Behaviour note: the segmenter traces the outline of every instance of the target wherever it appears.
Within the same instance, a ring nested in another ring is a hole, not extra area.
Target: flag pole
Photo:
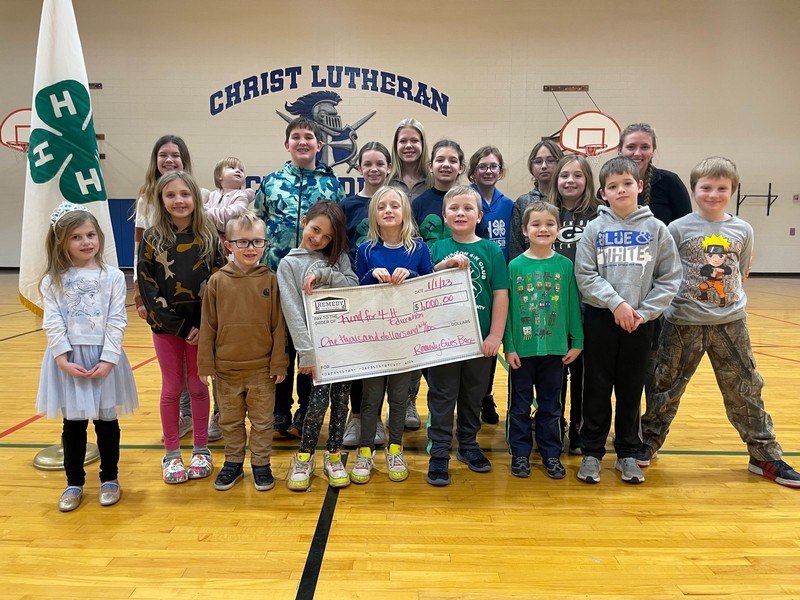
[[[43,314],[43,302],[39,282],[45,267],[43,248],[51,211],[64,200],[85,205],[95,216],[106,237],[105,263],[118,266],[106,190],[99,161],[87,75],[81,44],[71,0],[44,0],[37,49],[27,166],[21,243],[19,291],[21,303],[41,318]],[[63,449],[60,443],[39,452],[32,462],[36,468],[47,470],[64,469]],[[96,444],[88,443],[84,464],[99,460],[99,452]]]

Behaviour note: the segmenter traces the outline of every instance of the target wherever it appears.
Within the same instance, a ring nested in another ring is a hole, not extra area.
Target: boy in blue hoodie
[[[678,290],[681,278],[681,267],[675,245],[665,225],[654,217],[648,206],[638,206],[638,194],[643,190],[638,167],[630,158],[618,157],[607,162],[600,171],[600,192],[608,206],[599,206],[597,218],[587,224],[577,248],[575,270],[577,283],[586,305],[584,317],[584,411],[580,434],[585,444],[578,480],[597,484],[600,479],[600,463],[605,453],[605,443],[610,431],[612,414],[611,395],[613,390],[616,399],[615,432],[614,444],[617,455],[615,466],[625,483],[641,484],[645,479],[636,461],[642,442],[640,436],[640,407],[652,335],[652,324],[669,305]]]
[[[263,260],[273,272],[277,272],[280,260],[292,249],[298,247],[302,238],[301,220],[311,206],[322,199],[340,202],[345,198],[342,187],[333,171],[328,165],[317,161],[317,154],[322,148],[317,124],[308,118],[298,117],[290,122],[286,129],[285,147],[291,158],[281,169],[264,177],[255,196],[255,213],[265,221],[269,243]],[[286,437],[290,434],[300,437],[311,388],[311,377],[306,375],[298,375],[298,408],[293,420],[291,415],[294,372],[295,350],[290,337],[288,337],[289,366],[286,380],[276,387],[275,414],[275,436]]]

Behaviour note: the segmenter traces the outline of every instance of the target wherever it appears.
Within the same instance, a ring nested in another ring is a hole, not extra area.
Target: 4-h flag
[[[32,110],[22,230],[19,286],[21,302],[35,314],[42,315],[42,300],[38,285],[46,264],[45,239],[50,223],[49,217],[54,208],[64,200],[87,205],[97,219],[105,235],[105,262],[117,266],[117,259],[104,181],[102,176],[95,135],[86,69],[71,0],[44,0],[40,28],[34,78]]]

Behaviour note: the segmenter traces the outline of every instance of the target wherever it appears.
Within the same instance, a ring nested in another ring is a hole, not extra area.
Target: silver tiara
[[[53,228],[63,216],[70,212],[76,211],[91,212],[89,209],[82,205],[72,203],[67,201],[63,201],[52,212],[50,219]]]

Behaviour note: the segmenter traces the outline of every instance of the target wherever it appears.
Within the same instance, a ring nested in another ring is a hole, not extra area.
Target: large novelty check
[[[482,356],[481,348],[482,340],[470,276],[470,269],[449,269],[432,274],[415,278],[398,285],[385,284],[320,290],[304,297],[309,329],[316,353],[316,385],[403,372]]]

